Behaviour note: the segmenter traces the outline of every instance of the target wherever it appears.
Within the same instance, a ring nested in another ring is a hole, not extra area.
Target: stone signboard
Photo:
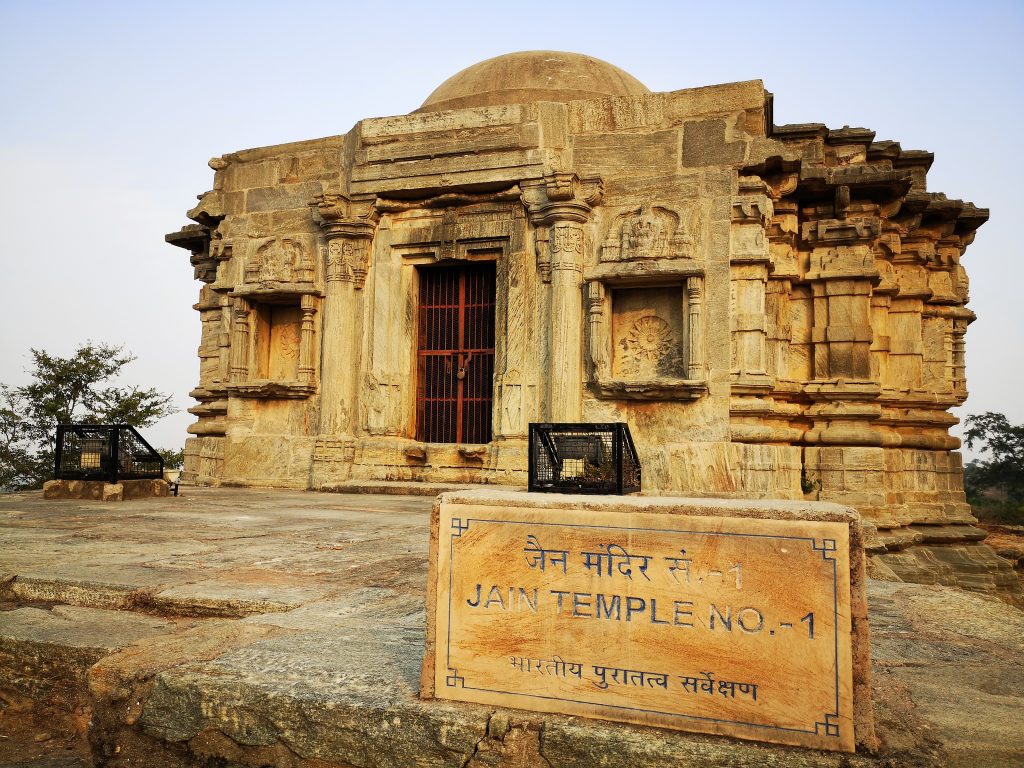
[[[613,509],[547,509],[533,504],[440,503],[436,509],[432,561],[432,618],[423,688],[440,698],[586,716],[845,751],[855,749],[849,520],[759,519],[721,516],[639,511],[649,499],[622,499]],[[539,495],[519,494],[524,501]]]

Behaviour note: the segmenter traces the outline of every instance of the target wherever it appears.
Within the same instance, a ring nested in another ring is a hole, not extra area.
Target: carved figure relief
[[[639,259],[688,257],[692,255],[693,238],[691,233],[695,212],[691,211],[685,216],[670,208],[646,205],[619,215],[614,221],[604,242],[601,255],[601,261],[614,261]]]
[[[366,241],[348,238],[335,238],[328,243],[327,270],[327,281],[333,281],[337,280],[351,282],[359,282],[366,274],[368,249]]]
[[[268,329],[266,341],[269,345],[267,367],[265,377],[276,380],[293,380],[298,378],[298,364],[301,342],[301,315],[298,307],[272,307],[267,314]]]
[[[756,259],[767,260],[769,256],[769,249],[764,234],[764,229],[759,225],[740,225],[734,223],[730,231],[730,247],[732,259]]]
[[[455,258],[456,254],[456,245],[458,233],[458,211],[454,208],[447,208],[442,216],[441,229],[441,235],[439,247],[436,256],[438,260]]]
[[[245,283],[258,284],[265,288],[274,288],[283,283],[312,281],[312,264],[304,248],[298,241],[288,238],[272,239],[258,248],[254,256],[247,265],[245,276]]]
[[[562,253],[562,252],[583,254],[583,231],[577,227],[571,226],[556,226],[552,228],[551,249],[553,253]]]

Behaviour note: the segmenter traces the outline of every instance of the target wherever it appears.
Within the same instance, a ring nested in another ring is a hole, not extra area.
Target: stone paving
[[[641,768],[697,763],[707,766],[1016,766],[1024,762],[1024,614],[994,598],[943,587],[872,581],[869,585],[877,725],[884,744],[877,755],[844,756],[558,716],[418,699],[418,672],[422,659],[429,497],[325,494],[243,489],[184,488],[182,497],[114,503],[42,500],[41,494],[0,495],[0,766],[273,766],[319,768],[634,766]]]

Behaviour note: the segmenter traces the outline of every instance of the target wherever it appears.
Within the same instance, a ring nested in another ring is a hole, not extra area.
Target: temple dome
[[[431,112],[449,109],[546,101],[564,102],[613,96],[634,96],[649,93],[649,89],[628,73],[602,60],[581,54],[551,51],[526,51],[507,54],[474,64],[449,78],[433,91],[416,112]]]

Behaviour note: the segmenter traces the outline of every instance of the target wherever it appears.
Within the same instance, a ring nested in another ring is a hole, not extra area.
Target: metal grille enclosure
[[[627,423],[531,423],[529,429],[529,491],[534,492],[617,494],[639,492],[641,488],[641,469],[639,459]]]
[[[54,475],[56,479],[84,479],[105,480],[112,483],[125,479],[160,479],[163,475],[163,459],[131,425],[118,425],[66,424],[57,426]]]

